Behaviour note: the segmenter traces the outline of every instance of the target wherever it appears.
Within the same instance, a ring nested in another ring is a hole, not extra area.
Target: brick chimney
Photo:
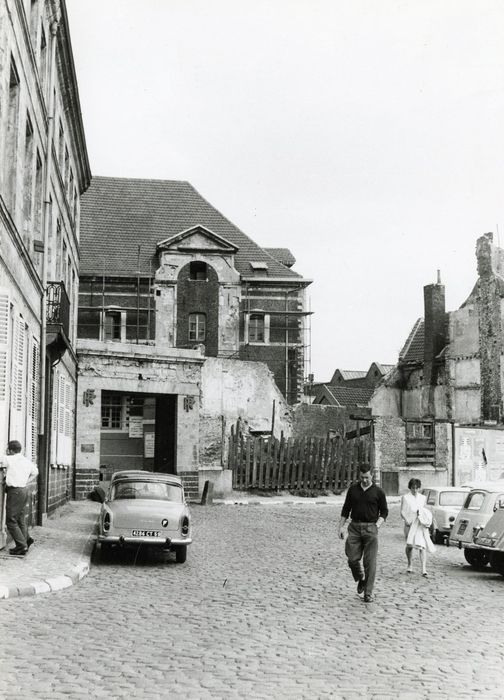
[[[446,322],[445,299],[445,287],[441,283],[440,274],[438,270],[437,283],[424,286],[424,385],[435,385],[437,380],[437,370],[435,358],[445,346],[446,342]]]

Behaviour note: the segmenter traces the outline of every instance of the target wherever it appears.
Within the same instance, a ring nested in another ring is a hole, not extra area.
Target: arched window
[[[189,341],[194,342],[204,342],[206,338],[206,314],[202,313],[191,313],[188,318],[189,320]]]

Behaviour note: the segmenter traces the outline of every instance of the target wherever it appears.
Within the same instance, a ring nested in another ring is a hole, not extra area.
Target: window
[[[6,176],[4,180],[6,184],[6,199],[14,211],[14,205],[16,177],[15,178],[18,151],[17,150],[17,142],[19,130],[19,114],[20,84],[19,77],[14,60],[11,59],[10,70],[7,115],[7,129],[4,158],[2,158],[3,164],[6,169]]]
[[[104,393],[102,396],[101,419],[101,427],[107,429],[123,429],[126,423],[125,416],[123,397]]]
[[[64,129],[61,118],[59,122],[58,145],[58,159],[61,169],[63,169],[64,145]],[[62,174],[63,176],[63,171]]]
[[[248,338],[249,342],[258,342],[262,343],[265,342],[265,320],[264,315],[260,314],[251,314],[249,320],[249,325]]]
[[[56,260],[56,265],[55,272],[57,281],[61,281],[62,265],[62,254],[61,250],[62,246],[62,238],[61,221],[57,217],[56,226],[56,248],[55,252]]]
[[[40,79],[43,91],[45,86],[46,81],[47,67],[47,43],[44,28],[42,24],[41,28],[40,41],[40,62],[39,66],[40,72]]]
[[[198,281],[207,281],[207,264],[203,262],[199,261],[195,261],[190,263],[190,279]]]
[[[435,505],[436,499],[436,492],[432,490],[431,492],[430,490],[427,500],[427,505]]]
[[[25,243],[28,247],[31,231],[32,209],[32,202],[33,192],[32,188],[33,174],[33,160],[34,156],[33,137],[33,128],[29,114],[26,115],[25,140],[24,171],[24,200],[23,205],[24,213],[24,237]]]
[[[485,493],[479,492],[473,492],[468,496],[464,505],[464,509],[475,510],[479,510],[482,506],[485,499]]]
[[[106,311],[104,315],[103,334],[104,341],[121,341],[121,313],[117,311]]]
[[[432,423],[408,422],[407,425],[407,437],[414,439],[424,439],[433,440],[433,427]]]
[[[202,313],[190,313],[189,316],[189,341],[196,342],[201,342],[205,341],[206,335],[206,315]]]
[[[440,492],[439,503],[442,506],[453,506],[461,508],[468,493],[464,491],[449,491],[445,492]]]

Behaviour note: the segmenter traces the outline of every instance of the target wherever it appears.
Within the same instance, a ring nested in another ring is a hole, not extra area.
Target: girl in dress
[[[427,551],[434,552],[435,548],[430,537],[429,527],[432,522],[432,516],[429,510],[425,507],[426,501],[426,497],[420,493],[421,483],[419,479],[413,478],[408,482],[408,487],[410,492],[402,496],[401,503],[401,516],[404,521],[404,531],[406,542],[406,555],[408,564],[407,573],[412,573],[412,557],[413,549],[418,549],[421,563],[422,574],[423,578],[428,576],[426,568],[427,555]]]

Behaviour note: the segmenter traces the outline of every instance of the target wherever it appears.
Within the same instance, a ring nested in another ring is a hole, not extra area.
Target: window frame
[[[188,338],[189,342],[200,343],[205,343],[207,335],[206,331],[207,327],[207,323],[206,314],[202,312],[192,312],[188,314]],[[201,334],[200,324],[202,323],[203,332]],[[195,320],[195,329],[192,328],[192,324]]]
[[[102,312],[101,327],[101,339],[105,342],[124,342],[125,330],[125,324],[124,313],[117,309],[111,309],[106,309]],[[114,325],[113,330],[118,330],[118,337],[111,337],[107,335],[107,319],[115,319],[118,321],[117,325]]]
[[[270,315],[260,311],[250,311],[245,318],[245,343],[251,345],[270,345]],[[263,326],[263,336],[262,340],[257,339],[257,333],[251,334],[251,322],[253,317],[262,318]]]

